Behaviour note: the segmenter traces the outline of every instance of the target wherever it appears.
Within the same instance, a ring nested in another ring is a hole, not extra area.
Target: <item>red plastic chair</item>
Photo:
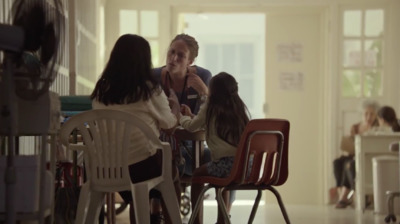
[[[212,188],[216,188],[218,205],[223,213],[225,223],[231,223],[222,197],[222,191],[227,190],[257,190],[258,192],[248,222],[249,224],[253,222],[262,194],[262,190],[270,190],[276,197],[283,215],[286,223],[291,223],[279,193],[274,187],[284,184],[288,177],[288,148],[290,124],[287,120],[279,119],[257,119],[249,121],[242,135],[236,154],[232,170],[229,176],[225,178],[220,178],[208,176],[193,176],[192,183],[206,184],[200,194],[200,198],[197,202],[193,210],[189,223],[192,224],[199,210],[199,206],[206,191]]]

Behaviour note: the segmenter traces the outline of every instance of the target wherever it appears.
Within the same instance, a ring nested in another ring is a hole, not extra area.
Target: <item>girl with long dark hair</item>
[[[392,107],[388,106],[382,106],[378,111],[377,115],[380,129],[377,131],[383,131],[386,129],[390,131],[396,132],[400,132],[400,127],[398,118],[397,118],[395,110]]]
[[[110,58],[106,66],[91,95],[93,109],[109,109],[125,111],[134,114],[143,120],[154,132],[158,137],[160,134],[160,129],[171,129],[175,127],[177,123],[177,119],[175,115],[179,112],[179,105],[172,108],[172,114],[167,97],[157,81],[153,77],[152,69],[150,45],[144,38],[137,35],[127,34],[120,37],[117,41],[111,53]],[[146,172],[130,172],[132,181],[138,182],[161,175],[162,162],[162,153],[151,147],[145,139],[142,133],[133,134],[131,142],[134,144],[128,160],[131,164],[129,170],[142,170]],[[135,223],[134,213],[132,199],[130,191],[120,192],[124,200],[130,203],[130,217],[131,223]],[[156,194],[151,197],[159,196],[156,192],[150,192]]]
[[[201,166],[194,171],[194,176],[205,176],[207,175],[219,177],[227,177],[230,173],[238,145],[243,131],[249,120],[249,114],[246,106],[238,94],[238,84],[233,76],[225,72],[221,72],[212,78],[210,82],[208,99],[202,105],[198,113],[195,117],[191,112],[188,106],[182,105],[181,110],[185,116],[178,115],[179,121],[182,127],[190,131],[194,131],[199,129],[204,128],[206,132],[206,141],[211,153],[211,161]],[[191,197],[193,206],[198,199],[202,186],[197,184],[193,184],[191,190]],[[224,195],[225,204],[229,206],[229,191],[224,191]],[[196,218],[196,223],[202,223],[202,209],[200,209],[199,214]],[[218,223],[223,223],[222,215],[219,212],[218,219]]]

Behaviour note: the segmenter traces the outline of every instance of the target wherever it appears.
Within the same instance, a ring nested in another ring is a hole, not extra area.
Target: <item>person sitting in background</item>
[[[388,106],[384,106],[379,109],[377,114],[379,126],[375,131],[380,132],[398,132],[400,131],[400,127],[398,119],[395,111],[392,107]]]
[[[345,208],[353,202],[349,199],[350,193],[354,188],[355,169],[354,156],[354,151],[350,151],[345,154],[334,160],[333,164],[335,180],[336,180],[336,188],[333,189],[333,195],[337,195],[338,199],[336,203],[335,208]],[[354,136],[360,134],[368,132],[374,128],[378,126],[377,115],[377,111],[379,107],[378,102],[367,100],[362,103],[363,117],[362,121],[352,126],[351,129],[350,135],[353,147],[354,149]]]

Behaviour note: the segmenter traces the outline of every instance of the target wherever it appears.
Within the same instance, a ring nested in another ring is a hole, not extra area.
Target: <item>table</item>
[[[194,170],[201,165],[204,161],[203,162],[204,151],[205,131],[201,130],[193,132],[188,131],[180,127],[175,130],[175,136],[177,141],[183,141],[187,140],[192,141],[192,145],[190,154],[193,156],[192,170]],[[184,175],[180,177],[181,192],[184,195],[177,195],[180,200],[180,211],[183,216],[187,216],[190,212],[190,195],[186,192],[186,188],[191,184],[191,180],[192,176]]]
[[[390,143],[396,141],[400,141],[400,133],[390,133],[386,134],[359,135],[355,136],[355,154],[356,176],[355,181],[356,191],[355,189],[356,209],[363,211],[366,209],[366,204],[365,195],[373,193],[372,168],[372,158],[376,156],[383,155],[397,155],[397,153],[395,152],[388,151]]]
[[[192,150],[191,154],[193,155],[194,159],[193,158],[194,163],[192,165],[193,170],[198,167],[202,164],[202,160],[204,153],[204,152],[205,130],[200,130],[193,132],[188,131],[180,127],[176,129],[174,133],[178,141],[181,141],[188,140],[192,141]]]

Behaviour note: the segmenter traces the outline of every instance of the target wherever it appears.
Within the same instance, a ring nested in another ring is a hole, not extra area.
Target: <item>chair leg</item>
[[[385,218],[385,222],[388,223],[392,222],[390,221],[396,222],[396,217],[394,213],[394,197],[398,197],[400,196],[400,192],[396,192],[388,191],[386,192],[387,198],[388,210],[388,214]]]
[[[150,224],[150,219],[149,190],[147,184],[145,184],[137,183],[139,184],[131,185],[131,189],[133,200],[136,223],[141,224]]]
[[[171,219],[172,223],[177,224],[181,224],[182,222],[180,215],[180,213],[179,204],[176,196],[177,195],[170,192],[175,192],[175,188],[173,183],[172,181],[164,180],[164,183],[160,184],[156,189],[160,190],[167,209],[168,214]]]
[[[192,213],[189,220],[188,224],[193,224],[196,216],[198,214],[200,206],[200,203],[203,203],[204,193],[212,187],[208,184],[206,185],[205,185],[200,193],[199,198],[196,203],[192,210]]]
[[[106,197],[107,213],[107,223],[114,224],[116,223],[115,210],[115,193],[113,192],[111,193],[106,193]]]
[[[223,199],[222,192],[223,192],[223,188],[218,188],[217,191],[217,200],[219,209],[221,210],[223,214],[222,213],[224,220],[224,222],[229,224],[231,223],[230,221],[229,214],[228,216],[227,211],[225,203]]]
[[[252,208],[250,216],[248,222],[248,224],[252,224],[254,220],[255,216],[256,215],[259,204],[262,194],[262,190],[257,190],[257,196],[256,196],[254,204]]]
[[[266,189],[270,190],[276,197],[278,201],[280,208],[285,220],[286,224],[290,224],[290,221],[284,205],[280,195],[278,191],[273,187],[272,186],[268,186]]]
[[[75,222],[77,224],[82,224],[86,223],[86,221],[87,213],[90,202],[90,187],[88,182],[86,182],[86,183],[82,185],[81,190],[79,196],[78,204],[76,213]]]
[[[100,211],[104,204],[104,200],[105,196],[106,193],[102,192],[90,192],[89,195],[89,205],[87,211],[87,215],[85,224],[97,224],[99,219]]]
[[[76,224],[93,224],[97,223],[98,218],[100,211],[101,206],[103,205],[104,193],[98,192],[94,192],[90,190],[90,182],[86,182],[82,187],[80,192],[77,210],[75,221]]]

